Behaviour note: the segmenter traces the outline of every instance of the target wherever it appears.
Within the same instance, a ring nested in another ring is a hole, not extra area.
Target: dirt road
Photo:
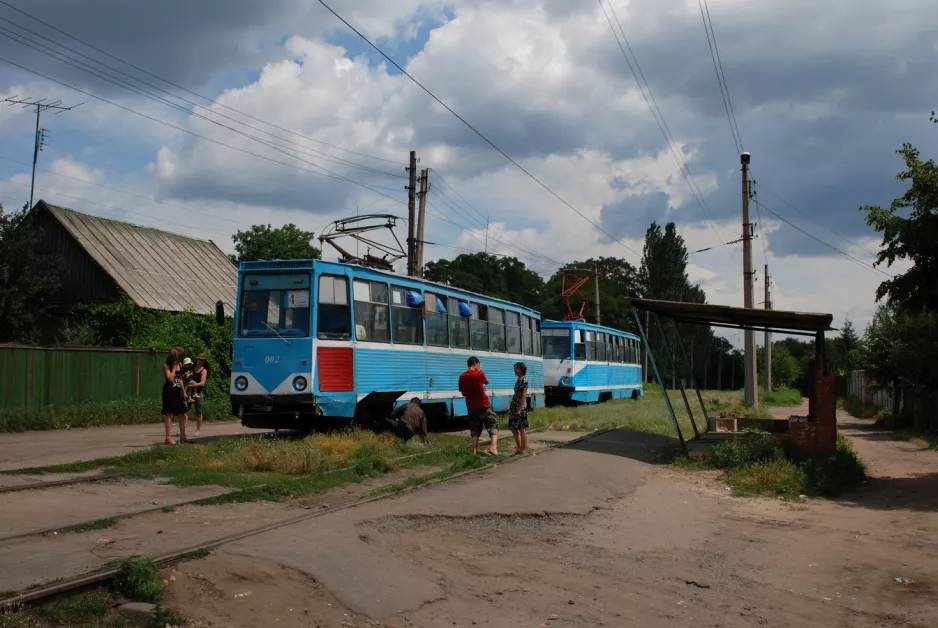
[[[933,485],[938,473],[938,455],[920,452],[846,420],[843,427],[875,476],[864,488],[838,501],[811,500],[797,505],[776,500],[734,498],[711,476],[680,471],[654,464],[666,439],[631,433],[607,433],[567,448],[498,467],[484,474],[332,515],[229,545],[206,559],[185,564],[168,574],[170,602],[191,616],[218,626],[585,626],[933,626],[938,613],[938,494]]]

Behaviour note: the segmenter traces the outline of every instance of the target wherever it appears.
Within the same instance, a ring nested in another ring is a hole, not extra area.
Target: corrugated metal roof
[[[833,315],[825,313],[808,313],[778,310],[767,310],[759,308],[743,308],[711,304],[666,301],[642,299],[630,299],[631,304],[636,308],[654,313],[660,316],[687,323],[753,329],[768,329],[772,331],[795,333],[813,333],[831,330]]]
[[[95,216],[40,201],[43,206],[56,218],[81,246],[137,305],[144,308],[178,312],[191,311],[202,314],[212,314],[218,300],[233,304],[236,298],[238,270],[214,243],[160,230]]]

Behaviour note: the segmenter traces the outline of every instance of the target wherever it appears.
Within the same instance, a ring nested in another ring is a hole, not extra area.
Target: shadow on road
[[[581,441],[560,446],[565,449],[605,454],[627,458],[651,464],[666,464],[670,458],[669,453],[680,447],[679,441],[674,437],[623,430],[615,430],[598,434]]]

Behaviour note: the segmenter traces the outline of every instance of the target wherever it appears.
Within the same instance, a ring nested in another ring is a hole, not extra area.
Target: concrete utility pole
[[[766,328],[764,340],[765,344],[764,351],[764,390],[771,393],[772,387],[772,347],[771,332]],[[766,264],[764,268],[764,288],[765,310],[772,310],[771,291],[770,293],[771,278],[768,273],[768,265]]]
[[[748,152],[741,153],[742,176],[742,213],[744,269],[744,308],[754,308],[753,287],[754,274],[752,264],[752,227],[749,210],[750,196],[749,166],[751,158]],[[757,394],[757,371],[756,358],[755,331],[747,328],[744,332],[745,337],[744,346],[744,399],[747,404],[756,405],[758,401]]]
[[[430,184],[428,179],[430,168],[422,170],[420,179],[419,208],[417,224],[416,247],[417,252],[416,261],[416,276],[423,278],[424,258],[424,250],[425,246],[424,241],[426,214],[427,196],[430,188]]]
[[[490,224],[490,220],[488,215],[486,215],[486,225],[485,238],[484,253],[487,254],[488,244],[489,228]]]
[[[416,167],[417,163],[416,151],[410,151],[409,167],[407,169],[409,174],[408,197],[408,227],[407,250],[407,276],[416,276],[416,205],[417,183],[417,171]]]
[[[600,298],[599,275],[598,270],[595,266],[593,272],[594,285],[595,295],[595,314],[596,324],[601,325]]]
[[[0,101],[12,105],[22,105],[26,108],[32,107],[36,107],[36,120],[34,136],[34,151],[32,163],[32,170],[30,192],[29,209],[33,208],[37,164],[39,155],[45,145],[47,129],[41,128],[40,123],[41,113],[48,110],[55,110],[57,114],[63,113],[79,106],[84,103],[68,107],[63,106],[61,101],[56,101],[48,103],[43,103],[44,98],[39,100],[25,99],[19,99],[14,96]]]

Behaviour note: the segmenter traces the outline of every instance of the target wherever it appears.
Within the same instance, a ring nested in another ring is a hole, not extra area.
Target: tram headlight
[[[299,392],[303,392],[307,388],[308,384],[307,379],[303,376],[297,376],[293,381],[293,386],[295,390]]]
[[[239,391],[245,391],[248,387],[248,379],[242,375],[235,378],[234,383],[235,388]]]
[[[570,386],[572,382],[571,378],[567,376],[564,376],[561,380],[561,384],[565,386]]]

